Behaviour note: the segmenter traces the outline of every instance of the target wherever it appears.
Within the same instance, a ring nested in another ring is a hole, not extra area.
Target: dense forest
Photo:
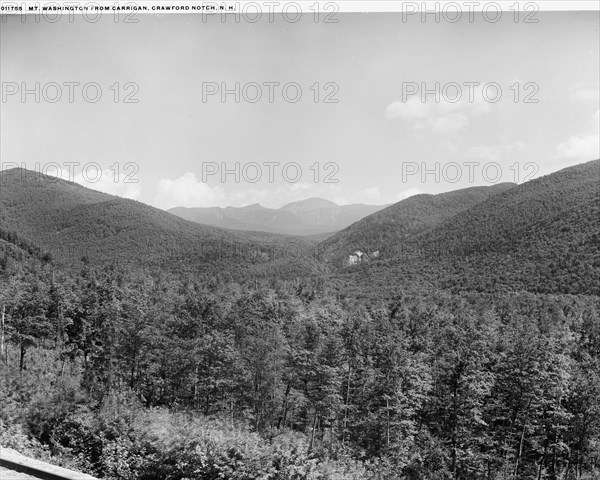
[[[324,256],[301,253],[313,246],[306,240],[293,256],[208,258],[200,269],[161,268],[161,257],[168,248],[180,258],[193,248],[194,235],[225,236],[261,247],[262,235],[206,229],[131,202],[114,200],[61,183],[28,186],[27,194],[3,182],[0,192],[0,294],[1,334],[0,445],[109,479],[154,480],[217,479],[563,480],[600,478],[600,299],[597,281],[600,270],[600,226],[598,214],[600,162],[596,161],[524,184],[454,195],[456,205],[429,198],[401,202],[389,209],[397,219],[423,201],[435,215],[411,229],[402,223],[394,233],[384,209],[320,245]],[[350,267],[330,261],[340,248],[350,254],[358,241],[391,236],[401,248],[384,250],[380,259]],[[87,229],[105,230],[105,250],[85,252]],[[53,219],[26,220],[43,203],[54,209]],[[153,261],[137,266],[124,258],[130,250],[148,254]],[[78,246],[71,261],[60,254],[60,247],[71,239]],[[58,219],[68,234],[43,229]],[[157,247],[143,249],[156,229]],[[379,237],[372,235],[377,224],[387,225]],[[118,254],[107,256],[110,246],[122,248]],[[444,252],[431,254],[446,239]]]

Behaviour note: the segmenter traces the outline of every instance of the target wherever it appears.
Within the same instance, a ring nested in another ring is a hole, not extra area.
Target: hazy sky
[[[306,197],[321,196],[340,203],[392,203],[417,192],[435,193],[494,182],[499,164],[501,181],[521,181],[529,174],[540,175],[599,157],[599,12],[554,12],[537,14],[538,24],[517,22],[508,14],[496,24],[483,21],[440,22],[402,21],[401,14],[337,14],[338,24],[317,22],[307,14],[297,23],[286,22],[278,14],[273,22],[222,21],[216,17],[204,22],[201,15],[138,15],[139,24],[116,23],[108,14],[97,23],[62,20],[56,23],[11,17],[0,24],[2,97],[1,136],[1,161],[28,165],[73,162],[88,165],[87,176],[92,181],[94,161],[103,168],[100,180],[86,186],[130,197],[165,209],[175,206],[238,206],[257,202],[272,208]],[[439,81],[441,98],[402,95],[411,82],[433,89]],[[492,104],[497,89],[472,86],[473,102],[465,82],[496,83],[502,88],[502,99]],[[240,82],[240,103],[235,102],[235,94],[202,96],[207,89],[233,88]],[[224,165],[233,172],[239,164],[239,176],[214,174],[202,179],[203,163],[205,174]],[[97,88],[89,86],[84,99],[81,86],[93,82],[101,88],[102,98],[92,104]],[[35,82],[40,84],[39,104],[32,93],[21,99],[23,85],[35,92]],[[289,85],[284,99],[281,86],[295,82],[302,90],[302,97],[292,104],[297,88]],[[277,82],[272,103],[265,82]],[[77,82],[72,104],[66,82]],[[462,99],[452,103],[458,92],[449,82],[461,85]],[[261,86],[262,98],[251,104],[257,93],[254,83]],[[123,183],[129,172],[139,183]],[[440,173],[420,176],[423,167]],[[515,81],[519,83],[519,102],[515,102]],[[123,102],[129,92],[138,103]],[[57,87],[61,87],[62,97],[54,103]],[[114,163],[120,165],[120,177],[115,178]],[[338,103],[324,103],[327,94]],[[327,174],[338,183],[324,183]],[[526,95],[539,103],[524,103]],[[315,104],[315,82],[320,96]],[[256,183],[258,165],[263,173]],[[79,167],[77,180],[83,182]]]

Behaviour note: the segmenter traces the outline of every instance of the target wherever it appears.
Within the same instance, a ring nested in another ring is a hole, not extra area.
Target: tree
[[[18,344],[19,352],[19,371],[26,369],[25,359],[27,351],[30,347],[37,345],[51,334],[51,325],[46,315],[48,300],[48,296],[45,285],[39,279],[28,279],[29,281],[23,285],[23,292],[15,303],[14,302],[9,310],[8,319],[6,322],[10,340]]]

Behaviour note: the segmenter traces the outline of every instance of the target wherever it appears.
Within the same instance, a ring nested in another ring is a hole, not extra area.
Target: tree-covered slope
[[[347,267],[336,275],[340,291],[354,291],[366,296],[392,296],[400,286],[415,283],[450,289],[454,291],[478,291],[482,292],[519,291],[596,295],[600,295],[600,161],[593,161],[563,170],[498,193],[428,229],[424,227],[419,234],[408,236],[396,251],[366,265]]]
[[[569,216],[563,221],[571,224],[574,229],[578,228],[577,221],[571,210],[586,209],[600,197],[600,161],[596,160],[561,170],[552,174],[538,178],[492,196],[438,226],[417,240],[425,247],[437,250],[447,250],[451,252],[491,250],[509,252],[535,229],[541,227],[539,234],[543,237],[556,235],[553,229],[541,228],[545,224],[558,222],[563,215]],[[570,241],[568,235],[565,240]]]
[[[381,258],[390,258],[399,252],[403,244],[411,238],[447,220],[494,195],[512,189],[514,184],[504,183],[489,187],[475,187],[434,195],[423,194],[414,196],[399,202],[367,217],[357,222],[318,245],[319,249],[327,260],[343,264],[349,255],[357,249],[368,254],[379,251]]]
[[[220,272],[226,267],[233,271],[248,267],[259,267],[292,256],[301,275],[316,267],[316,262],[301,254],[311,246],[309,240],[259,232],[238,232],[195,224],[163,211],[138,202],[97,192],[67,181],[19,169],[2,171],[0,185],[0,228],[7,233],[25,239],[51,254],[56,261],[67,264],[77,263],[83,258],[94,264],[116,263],[136,267],[164,267],[175,271]]]

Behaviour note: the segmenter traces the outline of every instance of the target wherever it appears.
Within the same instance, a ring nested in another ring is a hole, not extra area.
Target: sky
[[[276,208],[293,201],[318,196],[340,203],[391,204],[418,193],[436,193],[505,181],[524,181],[600,157],[599,122],[599,12],[538,12],[535,23],[516,22],[510,14],[493,24],[476,14],[474,22],[423,21],[417,16],[404,20],[401,13],[337,13],[337,23],[316,22],[307,13],[295,24],[278,15],[252,23],[188,14],[139,14],[134,25],[105,14],[97,23],[63,17],[55,23],[3,16],[0,25],[0,74],[2,85],[0,160],[3,168],[20,165],[73,179],[91,188],[131,198],[161,208],[260,205]]]

